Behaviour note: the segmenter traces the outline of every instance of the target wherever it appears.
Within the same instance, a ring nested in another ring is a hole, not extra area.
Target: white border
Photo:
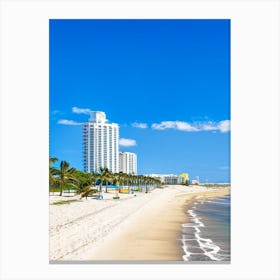
[[[270,0],[260,1],[211,1],[170,1],[53,1],[1,0],[1,16],[1,187],[1,279],[133,279],[279,279],[279,177],[279,33],[279,2]],[[231,18],[232,38],[232,141],[232,263],[228,265],[48,265],[48,197],[47,193],[48,147],[48,18]]]

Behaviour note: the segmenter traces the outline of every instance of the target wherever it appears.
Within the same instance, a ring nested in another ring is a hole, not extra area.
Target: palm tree
[[[150,181],[149,177],[146,177],[146,175],[144,179],[145,187],[145,193],[148,193],[149,191],[148,185]]]
[[[106,187],[105,192],[108,193],[108,183],[112,182],[114,178],[113,177],[113,173],[107,168],[105,168],[104,173],[105,173],[104,176],[105,174],[104,178],[106,183]]]
[[[136,186],[138,191],[140,191],[140,175],[135,175],[135,186]]]
[[[156,186],[157,187],[161,185],[162,184],[160,179],[156,178],[154,178],[154,183]]]
[[[120,181],[120,185],[123,186],[125,185],[125,173],[123,173],[122,171],[118,173],[119,181]]]
[[[137,175],[137,180],[138,190],[142,192],[142,188],[143,182],[144,178],[143,180],[144,176],[142,175]]]
[[[56,179],[55,175],[57,171],[57,169],[53,167],[52,168],[52,164],[56,163],[59,160],[55,157],[49,157],[49,185],[50,187],[54,186],[57,180]]]
[[[128,194],[130,192],[129,181],[129,175],[126,173],[122,173],[122,175],[123,181],[125,186],[128,187]]]
[[[93,193],[96,193],[97,191],[96,189],[92,189],[90,185],[89,186],[85,186],[82,191],[81,193],[80,191],[81,196],[80,199],[83,199],[81,198],[86,197],[86,200],[88,196]]]
[[[113,181],[112,179],[113,184],[119,186],[123,186],[125,182],[125,173],[123,173],[122,171],[118,173],[114,173],[113,176]]]
[[[55,172],[55,175],[57,175],[57,180],[58,184],[60,187],[60,196],[62,196],[63,188],[66,186],[71,186],[75,187],[74,181],[75,183],[77,180],[75,177],[75,173],[76,169],[74,168],[69,168],[70,164],[66,161],[61,161],[60,165],[60,169]]]
[[[96,183],[99,178],[99,175],[101,174],[93,172],[91,174],[93,181],[93,186],[96,187]]]
[[[80,199],[84,197],[88,198],[87,197],[92,193],[94,193],[98,190],[95,189],[92,189],[92,185],[95,180],[95,175],[94,175],[91,173],[85,173],[80,171],[76,171],[77,182],[75,183],[76,193],[81,195]]]
[[[110,172],[108,168],[107,167],[103,168],[101,166],[100,171],[100,173],[99,173],[97,178],[100,180],[99,191],[99,195],[101,195],[102,190],[102,186],[103,182],[106,182],[106,191],[107,193],[108,181],[109,183],[112,179],[110,175]]]
[[[59,160],[55,157],[49,157],[49,165],[51,168],[51,164],[55,163]]]
[[[127,181],[128,185],[128,193],[132,192],[131,191],[131,188],[133,191],[133,187],[134,177],[132,174],[126,174]]]
[[[135,191],[136,179],[136,175],[132,174],[130,174],[130,179],[132,190]]]
[[[113,176],[113,184],[118,186],[122,184],[122,174],[124,173],[120,172],[118,173],[114,173]]]

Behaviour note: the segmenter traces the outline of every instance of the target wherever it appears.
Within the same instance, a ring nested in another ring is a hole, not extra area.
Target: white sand
[[[167,243],[168,239],[174,238],[174,242],[171,241],[170,246],[178,246],[173,235],[179,233],[181,220],[186,218],[180,207],[184,204],[184,200],[180,200],[178,195],[189,194],[201,194],[205,192],[213,192],[213,188],[209,189],[202,187],[170,186],[163,189],[156,189],[149,194],[139,193],[135,196],[131,194],[120,194],[120,200],[113,200],[114,193],[105,194],[104,200],[98,200],[90,198],[79,200],[79,196],[73,197],[68,197],[50,196],[50,260],[98,260],[141,259],[145,260],[154,259],[158,260],[167,258],[165,251],[160,250],[160,247],[168,248]],[[144,245],[151,250],[156,245],[158,254],[152,254],[144,250],[142,255],[136,255],[133,259],[133,252]],[[61,205],[52,205],[53,202],[59,200],[71,200],[76,199],[79,201]],[[175,210],[162,219],[158,219],[168,208]],[[178,259],[182,253],[178,250],[174,254],[169,256],[170,259]],[[164,239],[157,238],[158,233],[162,232],[166,235]],[[147,236],[142,238],[141,231],[146,233]],[[115,254],[110,253],[113,246]],[[168,228],[163,226],[168,224]],[[130,244],[131,250],[128,249]]]

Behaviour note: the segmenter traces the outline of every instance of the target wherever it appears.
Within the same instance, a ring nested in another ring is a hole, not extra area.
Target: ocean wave
[[[220,204],[229,205],[231,204],[227,202],[213,201],[209,200],[209,201],[204,202],[207,203],[211,203]]]
[[[228,251],[224,250],[217,244],[207,235],[207,239],[203,234],[203,232],[205,236],[205,229],[208,229],[202,221],[202,219],[195,210],[194,206],[193,208],[187,211],[190,217],[190,222],[186,223],[182,225],[183,230],[182,239],[182,246],[184,253],[183,260],[188,261],[226,261],[230,260],[230,256]],[[217,202],[212,200],[200,201],[201,206],[205,202],[215,203],[220,204],[230,204],[220,198]],[[204,229],[201,233],[202,228],[206,228]]]

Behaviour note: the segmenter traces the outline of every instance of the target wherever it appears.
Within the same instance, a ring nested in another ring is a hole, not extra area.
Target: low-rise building
[[[160,180],[163,184],[173,185],[179,184],[183,184],[185,182],[185,178],[184,177],[180,175],[170,174],[150,174],[146,176],[148,176],[156,178]]]

